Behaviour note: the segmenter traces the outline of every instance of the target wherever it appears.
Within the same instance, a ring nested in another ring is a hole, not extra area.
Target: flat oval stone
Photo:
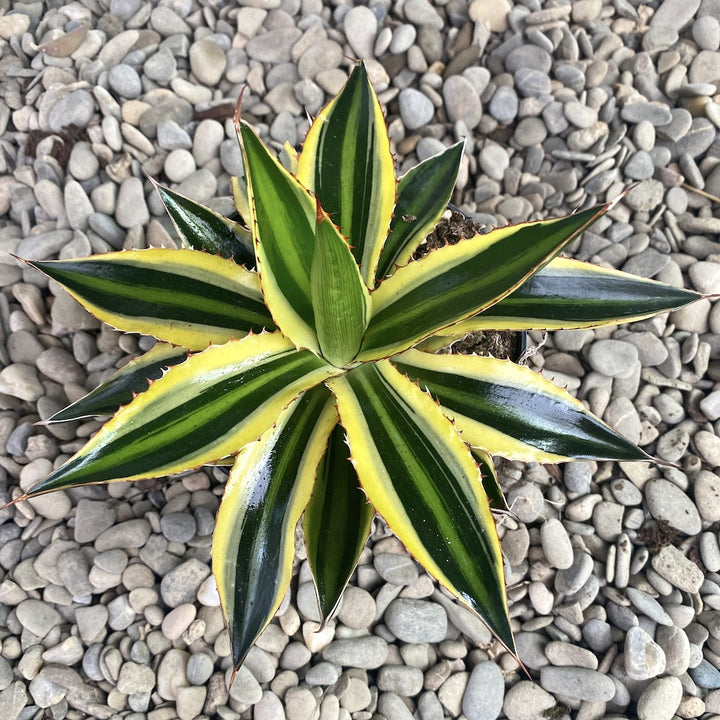
[[[548,666],[541,669],[540,674],[540,684],[547,691],[579,700],[594,702],[607,702],[615,696],[616,690],[613,680],[608,676],[597,671],[582,667],[556,666]]]
[[[429,601],[405,598],[397,598],[391,602],[383,617],[388,628],[396,637],[404,642],[412,643],[429,642],[439,642],[445,638],[447,627],[447,615],[445,609],[440,605]]]
[[[16,611],[17,618],[21,625],[35,635],[41,638],[45,636],[54,627],[62,622],[62,616],[50,605],[40,600],[32,599],[28,599],[23,601],[17,606]]]
[[[475,88],[465,77],[454,75],[446,80],[443,87],[443,97],[449,120],[454,123],[461,120],[470,131],[478,125],[482,117],[482,104]]]
[[[431,100],[422,92],[413,88],[405,88],[400,93],[398,99],[400,113],[403,123],[408,130],[415,130],[427,124],[431,121],[434,114],[434,107]]]
[[[696,506],[688,496],[675,484],[666,480],[658,478],[649,481],[644,485],[645,496],[649,511],[656,520],[665,521],[677,530],[687,535],[692,536],[699,534],[702,528],[702,522]]]
[[[485,661],[477,664],[470,674],[462,701],[462,711],[469,720],[493,720],[499,716],[502,711],[505,690],[503,673],[495,662]]]
[[[637,701],[637,712],[638,720],[671,720],[682,700],[683,688],[680,679],[676,677],[665,677],[653,681],[644,689]]]
[[[635,346],[620,340],[604,339],[593,342],[588,353],[588,361],[593,369],[609,377],[629,377],[638,362],[638,352]]]
[[[557,569],[567,569],[572,565],[574,553],[568,532],[560,521],[554,517],[544,522],[540,529],[540,537],[543,550],[549,564]]]
[[[365,636],[354,638],[346,638],[334,640],[322,651],[323,659],[331,663],[342,666],[369,669],[378,668],[384,664],[388,655],[388,646],[386,641],[376,636]]]

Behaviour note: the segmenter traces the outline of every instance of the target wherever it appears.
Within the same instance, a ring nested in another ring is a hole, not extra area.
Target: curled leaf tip
[[[26,492],[21,495],[6,503],[0,506],[0,511],[7,509],[13,506],[30,498],[30,493]]]
[[[245,82],[241,87],[233,117],[233,120],[236,125],[240,123],[241,117],[242,102],[243,96],[248,86]]]
[[[683,470],[682,466],[672,462],[656,457],[646,454],[646,458],[642,458],[641,462],[642,461],[652,462],[660,466],[672,468],[676,470],[682,471]]]

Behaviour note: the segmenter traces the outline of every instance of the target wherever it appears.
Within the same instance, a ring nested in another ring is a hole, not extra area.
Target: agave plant
[[[48,492],[82,485],[159,477],[222,461],[232,465],[216,521],[211,558],[237,667],[278,608],[291,580],[295,530],[300,518],[322,617],[333,614],[367,539],[375,512],[379,513],[420,564],[449,591],[479,615],[506,648],[513,650],[500,546],[491,508],[503,505],[490,453],[517,460],[555,463],[574,459],[647,460],[647,454],[588,412],[580,402],[528,368],[488,357],[433,354],[433,350],[477,329],[581,328],[647,317],[695,301],[695,293],[556,256],[610,207],[594,207],[565,217],[496,229],[410,260],[443,213],[452,193],[463,151],[460,143],[425,161],[397,180],[382,111],[362,63],[357,65],[339,95],[314,120],[301,151],[286,170],[245,121],[235,118],[246,178],[235,183],[235,201],[244,224],[226,218],[166,188],[157,187],[186,248],[134,250],[70,260],[28,262],[59,283],[98,318],[123,331],[149,334],[161,341],[94,391],[53,417],[50,423],[101,414],[114,415],[80,451],[15,502]]]

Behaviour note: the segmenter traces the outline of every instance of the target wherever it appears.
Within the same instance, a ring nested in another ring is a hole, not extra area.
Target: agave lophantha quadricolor
[[[477,329],[581,328],[647,317],[695,301],[696,293],[555,256],[610,207],[596,207],[561,218],[497,229],[436,250],[411,263],[411,256],[440,218],[452,193],[463,150],[461,143],[424,162],[397,180],[382,112],[363,65],[357,65],[340,94],[315,119],[291,173],[282,166],[246,123],[236,119],[247,184],[236,183],[235,201],[245,227],[165,188],[157,187],[186,248],[125,251],[72,260],[29,263],[62,285],[95,316],[121,330],[155,336],[160,342],[93,392],[49,420],[55,422],[100,414],[115,414],[77,454],[14,502],[81,485],[164,476],[218,461],[233,461],[213,538],[213,569],[230,634],[236,669],[277,609],[291,581],[295,527],[302,516],[309,563],[324,618],[336,608],[378,512],[427,571],[482,618],[505,647],[513,650],[500,547],[490,506],[503,504],[489,452],[522,461],[553,462],[579,459],[647,460],[647,455],[587,411],[580,402],[527,368],[493,358],[436,354],[431,351]]]

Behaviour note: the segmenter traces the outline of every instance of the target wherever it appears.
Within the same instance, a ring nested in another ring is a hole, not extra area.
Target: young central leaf
[[[356,356],[368,321],[370,299],[368,291],[362,281],[358,267],[347,244],[317,202],[317,214],[315,248],[311,269],[311,282],[312,302],[318,339],[322,354],[333,365],[340,367],[348,365]]]

